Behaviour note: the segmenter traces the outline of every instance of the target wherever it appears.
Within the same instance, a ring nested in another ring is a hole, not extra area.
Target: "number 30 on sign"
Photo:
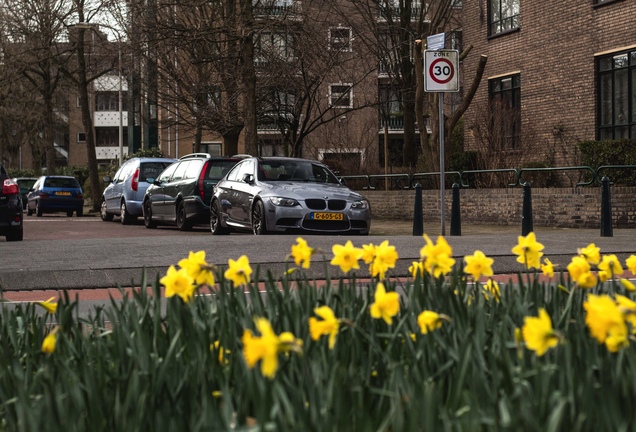
[[[425,91],[430,92],[455,92],[459,91],[458,67],[458,50],[426,50],[424,58]]]

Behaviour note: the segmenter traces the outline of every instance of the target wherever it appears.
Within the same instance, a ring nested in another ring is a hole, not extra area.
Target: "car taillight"
[[[138,191],[139,176],[140,170],[138,167],[133,174],[131,185],[133,191]]]
[[[18,194],[19,192],[19,188],[18,184],[14,182],[10,179],[5,179],[3,183],[2,189],[2,193],[5,195],[14,194]]]
[[[209,161],[207,161],[204,165],[200,173],[200,175],[198,181],[198,186],[199,194],[203,202],[205,202],[204,180],[206,173],[208,169]]]

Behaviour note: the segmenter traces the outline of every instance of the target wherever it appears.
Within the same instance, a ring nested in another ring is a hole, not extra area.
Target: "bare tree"
[[[41,104],[42,135],[43,151],[46,155],[47,173],[54,174],[56,170],[55,128],[57,109],[55,105],[55,95],[62,78],[62,66],[69,61],[68,46],[63,42],[66,31],[65,21],[73,14],[73,5],[66,0],[44,0],[35,2],[27,0],[18,0],[14,1],[3,1],[2,18],[7,38],[5,48],[6,60],[12,70],[21,75],[32,90],[40,96]],[[34,154],[37,165],[38,149]]]

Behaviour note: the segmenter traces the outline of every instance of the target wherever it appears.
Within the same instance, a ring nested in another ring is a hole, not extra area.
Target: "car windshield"
[[[153,178],[153,179],[157,178],[162,171],[173,162],[145,162],[140,165],[140,170],[139,181],[146,182],[148,178]]]
[[[227,173],[237,162],[236,160],[212,160],[208,165],[208,170],[207,174],[205,178],[211,180],[219,180],[223,178]]]
[[[35,183],[37,179],[18,179],[17,182],[19,186],[21,191],[28,191],[28,189],[32,188]]]
[[[46,178],[44,183],[44,187],[59,188],[79,188],[79,184],[76,179],[72,178],[59,178],[54,177],[50,178]]]
[[[267,161],[260,162],[259,171],[265,181],[280,181],[328,183],[339,184],[338,180],[332,172],[325,166],[307,161],[292,160],[288,161],[275,160]]]

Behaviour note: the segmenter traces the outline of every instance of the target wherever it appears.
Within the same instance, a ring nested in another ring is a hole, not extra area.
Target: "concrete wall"
[[[576,188],[535,188],[531,189],[533,220],[534,226],[592,228],[600,228],[601,214],[601,187],[578,187]],[[461,222],[471,224],[504,225],[521,225],[523,206],[523,187],[500,189],[460,189]],[[370,201],[374,219],[413,220],[415,192],[413,189],[396,191],[359,191]],[[636,228],[636,187],[612,187],[611,192],[613,226],[621,228]],[[422,190],[422,208],[424,221],[436,221],[440,220],[439,197],[439,190]],[[452,190],[448,189],[445,196],[446,206],[446,220],[451,221]]]

